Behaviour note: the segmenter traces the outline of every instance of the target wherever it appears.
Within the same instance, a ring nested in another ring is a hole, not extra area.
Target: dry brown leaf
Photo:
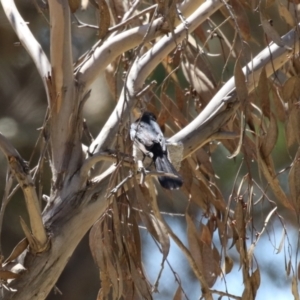
[[[207,38],[208,38],[206,33],[204,29],[203,30],[202,25],[201,25],[197,27],[193,32],[195,35],[204,46],[205,44],[205,48],[209,51],[210,50],[209,45],[207,42]]]
[[[157,121],[161,128],[164,130],[165,123],[167,122],[170,117],[172,109],[172,105],[173,107],[174,105],[171,99],[163,92],[161,95],[160,99],[161,99],[162,106],[157,118]]]
[[[269,89],[269,84],[265,68],[263,68],[260,75],[258,85],[257,92],[258,90],[258,95],[260,102],[260,106],[265,117],[270,118],[270,108]]]
[[[140,214],[142,220],[152,236],[156,239],[159,244],[160,244],[163,255],[163,259],[166,259],[168,255],[170,247],[170,241],[168,233],[164,223],[160,221],[161,215],[158,216],[155,209],[153,209],[154,215],[151,213],[151,209],[147,204],[151,204],[153,200],[152,199],[148,189],[145,187],[140,187],[135,180],[134,188],[137,196],[138,202],[142,211]]]
[[[98,38],[101,39],[102,39],[107,35],[110,24],[110,14],[108,6],[105,0],[98,0],[98,4],[100,21],[99,27]]]
[[[179,285],[173,297],[173,300],[182,300],[182,290],[180,286]]]
[[[238,59],[235,64],[234,71],[234,75],[236,90],[239,101],[243,104],[242,105],[244,104],[248,96],[248,91],[246,83],[246,78],[242,70],[242,68],[240,64],[240,59]]]
[[[123,248],[121,232],[121,228],[122,226],[120,221],[120,217],[118,206],[116,199],[113,199],[112,203],[113,219],[114,230],[115,240],[116,241],[115,250],[121,255],[123,252]]]
[[[216,262],[218,267],[217,268],[217,272],[216,272],[219,276],[222,273],[220,265],[221,263],[221,257],[219,252],[217,248],[213,245],[213,254],[215,261]]]
[[[294,297],[294,300],[299,300],[300,298],[299,299],[298,283],[297,278],[294,276],[293,275],[292,281],[291,290]]]
[[[170,245],[170,241],[167,230],[162,222],[153,216],[150,217],[152,217],[152,221],[157,234],[158,239],[157,240],[161,246],[163,255],[163,259],[166,259],[169,253]]]
[[[183,113],[186,109],[186,98],[183,91],[182,91],[181,87],[176,84],[175,87],[175,97],[176,103],[178,107],[179,110]]]
[[[15,246],[12,252],[8,258],[4,261],[4,263],[8,263],[14,260],[15,259],[27,248],[28,244],[28,240],[25,238],[24,238]]]
[[[293,104],[292,110],[291,111],[289,117],[291,124],[292,127],[294,131],[296,140],[298,143],[299,146],[300,144],[300,100],[297,104]]]
[[[104,299],[103,296],[103,290],[104,289],[100,288],[98,294],[97,295],[97,299],[95,300],[103,300]]]
[[[293,71],[294,74],[298,76],[300,75],[300,65],[299,56],[295,56],[295,58],[294,56],[291,62],[292,63],[291,67]]]
[[[229,248],[230,249],[234,246],[236,246],[237,251],[239,252],[239,244],[237,243],[239,239],[239,236],[237,232],[236,228],[233,224],[231,225],[232,231],[232,242]]]
[[[283,99],[285,103],[292,103],[291,99],[292,99],[293,96],[295,91],[295,87],[300,84],[300,79],[294,76],[295,77],[290,77],[284,84],[282,90],[282,99]]]
[[[276,6],[278,9],[279,15],[280,15],[282,19],[284,19],[287,24],[291,27],[297,26],[296,25],[295,21],[292,15],[289,10],[288,10],[286,6],[285,6],[279,2],[280,3]]]
[[[265,5],[266,8],[270,7],[272,5],[274,5],[272,4],[276,1],[274,0],[266,0]]]
[[[152,102],[149,102],[147,105],[147,111],[149,111],[153,113],[153,114],[157,116],[159,113],[159,111],[156,107]]]
[[[152,299],[151,293],[150,291],[150,287],[141,269],[135,264],[136,262],[131,257],[129,258],[131,274],[136,290],[140,296],[139,299]]]
[[[198,182],[202,195],[203,193],[203,198],[205,202],[205,203],[214,205],[215,209],[223,214],[225,214],[226,210],[226,204],[222,195],[218,188],[211,182],[206,181],[208,180],[202,181],[205,179],[203,178]]]
[[[215,215],[213,213],[208,220],[205,226],[208,228],[209,236],[212,237],[214,233],[217,228],[217,219]],[[200,233],[202,232],[201,225],[200,227]],[[209,240],[209,237],[208,238]]]
[[[287,121],[285,120],[287,119],[284,105],[281,99],[278,94],[278,91],[277,91],[275,86],[271,84],[272,96],[274,106],[276,115],[277,115],[279,121],[283,122]]]
[[[19,277],[20,275],[21,274],[14,273],[10,271],[6,270],[0,270],[0,279],[3,280],[15,279]]]
[[[120,296],[122,291],[120,291],[119,286],[119,275],[115,266],[116,259],[115,254],[112,248],[113,242],[112,244],[111,237],[112,239],[111,231],[109,231],[108,226],[106,221],[104,221],[102,229],[103,230],[104,240],[100,251],[103,251],[103,257],[106,264],[107,272],[108,275],[112,286],[113,295],[115,295],[114,300],[115,298]]]
[[[80,8],[81,4],[81,0],[68,0],[69,6],[72,13],[75,13],[78,8]]]
[[[260,151],[257,151],[257,161],[260,171],[261,171],[272,190],[276,197],[280,202],[283,205],[287,208],[292,209],[292,207],[286,196],[286,195],[282,189],[279,181],[278,178],[275,173],[273,163],[272,165],[272,160],[268,159],[269,158],[264,158],[261,156]]]
[[[142,271],[142,264],[141,260],[142,258],[141,247],[141,243],[139,229],[136,219],[136,218],[132,212],[130,215],[129,213],[129,217],[127,220],[128,223],[126,225],[127,228],[126,233],[124,236],[124,241],[126,241],[126,245],[127,249],[128,252],[135,261],[137,267],[139,267]]]
[[[257,267],[257,268],[252,274],[250,278],[251,282],[252,289],[253,295],[255,298],[258,289],[260,285],[261,282],[260,273],[258,266]]]
[[[99,244],[102,244],[102,228],[101,230],[103,220],[97,220],[93,226],[90,231],[89,238],[89,244],[91,252],[92,255],[94,260],[98,266],[99,268],[101,263],[103,261],[102,252],[103,251],[99,251],[101,246],[99,248]]]
[[[211,205],[212,203],[217,211],[222,213],[223,215],[226,211],[226,204],[224,200],[224,198],[214,197],[212,195],[210,199]]]
[[[240,2],[243,6],[244,8],[248,10],[252,8],[251,7],[249,1],[250,0],[240,0]]]
[[[209,287],[212,287],[216,281],[218,276],[220,273],[220,268],[214,257],[214,253],[212,247],[211,249],[211,245],[208,245],[200,241],[200,246],[201,256],[203,267],[203,273]]]
[[[158,243],[159,241],[159,236],[156,230],[156,229],[153,224],[152,219],[153,216],[150,213],[146,213],[141,207],[140,216],[140,217],[147,230]]]
[[[278,137],[278,130],[277,121],[273,113],[271,113],[270,118],[269,126],[265,137],[262,137],[261,150],[262,156],[264,157],[268,157],[271,153],[276,144]]]
[[[195,156],[200,168],[208,175],[210,176],[214,176],[215,174],[212,164],[211,157],[205,150],[204,148],[200,148],[192,155]]]
[[[278,33],[270,23],[268,18],[266,16],[262,8],[262,6],[261,4],[260,15],[261,24],[265,33],[269,39],[270,39],[276,44],[281,47],[283,47],[285,46],[283,41]]]
[[[239,239],[240,237],[243,241],[246,237],[246,225],[244,211],[244,204],[243,200],[238,200],[236,204],[234,215],[235,220],[236,224],[236,229],[239,236]]]
[[[97,265],[100,271],[100,276],[102,291],[102,296],[105,300],[111,291],[112,283],[111,279],[112,273],[112,267],[109,256],[107,258],[107,252],[106,247],[110,242],[105,239],[104,235],[104,231],[107,230],[107,225],[104,229],[104,223],[105,223],[104,219],[98,219],[93,226],[90,232],[89,239],[90,248],[93,258]],[[109,272],[109,267],[110,269],[111,272]],[[107,240],[107,233],[106,238]]]
[[[249,288],[249,285],[247,285],[247,281],[245,284],[246,286],[243,292],[241,299],[244,300],[248,300],[252,299],[250,300],[254,299],[252,291],[250,286]]]
[[[224,264],[225,268],[224,267],[225,274],[226,274],[230,273],[233,267],[234,263],[234,262],[230,257],[226,255],[225,258],[225,266]]]
[[[200,230],[200,234],[199,236],[201,241],[207,245],[211,246],[212,242],[212,236],[210,231],[208,227],[209,226],[203,225],[205,224],[201,224]]]
[[[201,254],[200,249],[200,242],[198,238],[198,235],[197,230],[193,221],[189,215],[187,214],[186,213],[187,231],[187,235],[189,246],[190,251],[195,261],[200,272],[203,273],[203,266]]]
[[[193,202],[194,203],[199,206],[202,210],[207,211],[209,207],[209,202],[207,201],[207,197],[203,193],[201,188],[199,185],[199,183],[193,182],[189,192],[184,191],[186,192],[185,193]]]
[[[239,250],[238,249],[240,256],[239,255],[240,262],[240,266],[247,269],[249,264],[248,265],[247,256],[247,246],[245,240],[241,239],[239,239],[236,244],[236,246]],[[250,281],[249,282],[248,280],[247,285],[250,285]]]
[[[216,89],[216,83],[212,71],[205,58],[196,48],[189,43],[183,54],[183,57],[181,62],[182,68],[183,73],[186,79],[190,84],[196,91],[204,104],[208,103],[215,93]]]
[[[238,27],[238,29],[243,39],[247,41],[251,40],[251,33],[250,26],[247,14],[246,14],[245,10],[240,1],[241,0],[231,0],[230,2],[234,11],[236,20]]]
[[[250,0],[251,6],[251,10],[253,11],[257,9],[258,4],[259,0]]]
[[[198,238],[198,235],[196,227],[190,216],[186,214],[187,229],[187,233],[190,251],[196,263],[199,270],[204,276],[206,280],[209,287],[211,287],[216,281],[217,277],[220,273],[219,260],[219,255],[217,258],[213,248],[212,250],[212,245],[207,244]],[[205,235],[210,234],[208,229]],[[207,237],[205,237],[206,241],[207,243]]]
[[[193,172],[187,160],[183,160],[181,166],[180,172],[182,176],[184,179],[183,186],[183,190],[187,191],[188,195],[189,194],[191,193],[191,189],[193,184]]]
[[[296,155],[289,173],[288,179],[292,203],[297,213],[299,213],[300,211],[300,147]]]
[[[160,126],[164,125],[170,114],[174,122],[180,129],[188,124],[187,120],[182,113],[178,108],[176,105],[168,95],[164,93],[162,93],[161,100],[160,98],[162,110],[166,111],[165,112],[166,116],[165,120],[160,120],[160,118],[158,118],[158,122]]]
[[[285,267],[286,273],[288,277],[290,276],[291,266],[291,261],[290,259],[286,265],[286,261],[285,263]]]
[[[296,112],[291,111],[289,114],[287,122],[285,125],[285,134],[287,147],[289,148],[296,142],[297,136],[296,138],[296,133],[293,127],[293,124],[294,116],[291,115],[296,114]]]
[[[111,283],[107,270],[104,271],[103,272],[101,268],[100,273],[100,278],[102,290],[102,296],[104,299],[108,299],[106,297],[110,294],[111,288]]]
[[[217,219],[217,224],[219,239],[221,244],[223,248],[226,248],[229,236],[228,238],[227,234],[226,227],[225,223],[218,218]]]

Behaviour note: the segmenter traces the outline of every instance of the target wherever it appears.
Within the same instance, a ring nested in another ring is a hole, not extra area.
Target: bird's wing
[[[155,137],[154,136],[155,143],[159,143],[161,146],[163,151],[165,152],[166,150],[166,143],[165,138],[162,132],[160,127],[156,121],[151,121],[151,125],[153,129],[154,127]]]

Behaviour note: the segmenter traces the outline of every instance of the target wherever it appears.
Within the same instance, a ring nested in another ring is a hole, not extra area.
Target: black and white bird
[[[131,124],[130,133],[130,138],[134,143],[133,147],[135,147],[143,153],[144,157],[150,157],[154,163],[156,171],[173,174],[177,177],[163,176],[159,176],[158,179],[162,187],[170,190],[177,189],[181,187],[183,183],[182,179],[180,175],[170,161],[168,157],[168,153],[165,138],[156,120],[155,115],[150,112],[144,112],[142,116],[135,121],[135,122]]]

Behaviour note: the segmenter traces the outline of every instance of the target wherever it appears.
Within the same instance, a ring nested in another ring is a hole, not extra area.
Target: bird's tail
[[[182,186],[183,182],[181,177],[169,160],[166,154],[161,155],[163,156],[159,156],[154,159],[156,170],[162,172],[173,174],[177,176],[178,177],[160,176],[158,177],[159,183],[160,181],[161,186],[169,190],[178,189]]]

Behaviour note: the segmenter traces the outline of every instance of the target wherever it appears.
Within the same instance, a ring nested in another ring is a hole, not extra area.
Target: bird
[[[177,177],[165,176],[158,176],[158,180],[161,186],[166,189],[171,190],[178,189],[182,186],[183,182],[181,175],[180,175],[172,164],[168,157],[168,152],[165,138],[157,121],[156,116],[152,113],[147,111],[142,114],[143,115],[130,125],[130,137],[133,142],[133,147],[138,149],[142,152],[143,156],[151,158],[154,163],[156,171],[160,172],[169,173],[174,175]],[[133,150],[136,152],[136,149]]]

